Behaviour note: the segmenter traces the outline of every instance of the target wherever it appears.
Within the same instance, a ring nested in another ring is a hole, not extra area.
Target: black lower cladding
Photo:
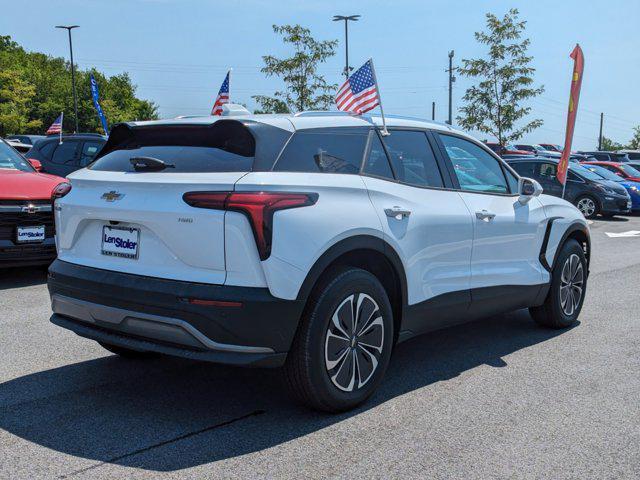
[[[0,240],[0,268],[11,267],[37,265],[45,265],[52,262],[56,256],[55,242],[53,238],[46,238],[43,242],[39,243],[23,244],[17,244],[13,242],[4,240]]]
[[[406,340],[416,335],[467,322],[480,318],[525,308],[542,305],[550,287],[548,283],[535,285],[509,285],[479,288],[469,290],[452,292],[440,295],[423,302],[406,307],[403,316],[402,327],[399,337],[400,341]]]
[[[271,295],[268,289],[204,284],[148,277],[87,267],[56,260],[50,267],[48,285],[50,295],[57,295],[92,303],[153,315],[173,318],[185,321],[214,342],[233,345],[271,348],[276,353],[288,351],[296,330],[303,307],[302,302],[282,300]],[[194,299],[224,302],[240,302],[242,306],[216,306],[190,303],[184,299]],[[107,331],[109,325],[100,325]]]

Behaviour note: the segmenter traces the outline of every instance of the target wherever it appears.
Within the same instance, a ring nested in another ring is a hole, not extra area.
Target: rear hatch
[[[234,120],[220,120],[206,125],[121,125],[114,127],[107,143],[94,163],[68,177],[73,187],[70,193],[56,202],[57,240],[59,258],[64,261],[103,269],[153,277],[216,284],[225,283],[225,211],[194,208],[184,203],[183,194],[194,191],[232,191],[240,178],[256,167],[256,136],[245,123]]]

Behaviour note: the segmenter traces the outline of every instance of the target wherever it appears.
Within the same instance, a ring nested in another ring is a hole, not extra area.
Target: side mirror
[[[519,196],[518,201],[523,205],[527,204],[532,198],[539,196],[543,192],[543,188],[536,180],[529,178],[521,177],[518,184]]]
[[[35,159],[28,158],[27,160],[36,171],[41,172],[42,170],[42,166],[40,161]]]

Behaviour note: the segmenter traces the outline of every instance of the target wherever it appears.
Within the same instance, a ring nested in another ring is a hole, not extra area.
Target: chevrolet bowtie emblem
[[[22,207],[22,212],[32,214],[37,212],[41,209],[39,207],[32,205],[29,205]]]
[[[118,192],[114,190],[115,191],[106,192],[101,196],[101,200],[102,198],[108,202],[113,202],[120,199],[124,197],[124,194],[118,193]]]

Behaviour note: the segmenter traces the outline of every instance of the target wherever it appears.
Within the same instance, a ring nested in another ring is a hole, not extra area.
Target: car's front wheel
[[[367,399],[378,386],[389,363],[394,335],[391,305],[385,289],[374,275],[361,269],[348,267],[333,270],[321,280],[312,293],[285,365],[285,377],[291,392],[299,401],[312,408],[324,411],[337,412],[353,408]]]
[[[541,325],[553,328],[567,328],[575,323],[580,313],[585,297],[587,282],[587,263],[584,251],[576,240],[568,240],[561,248],[552,272],[551,284],[547,296],[543,305],[529,309],[534,320]]]
[[[599,212],[599,207],[597,201],[593,198],[587,195],[580,197],[576,200],[576,206],[581,212],[585,217],[590,219],[595,217]]]

